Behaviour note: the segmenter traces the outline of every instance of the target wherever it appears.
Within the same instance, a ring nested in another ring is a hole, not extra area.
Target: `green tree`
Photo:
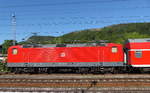
[[[7,51],[9,47],[13,45],[13,40],[5,40],[3,44],[2,45],[2,54],[7,54]]]

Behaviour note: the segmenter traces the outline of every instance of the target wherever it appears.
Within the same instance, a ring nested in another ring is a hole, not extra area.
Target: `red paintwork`
[[[150,65],[150,42],[146,42],[134,43],[130,42],[132,43],[128,43],[124,46],[128,49],[133,51],[128,51],[128,59],[127,62],[128,60],[128,65]],[[141,58],[137,58],[135,55],[135,51],[136,53],[135,49],[139,49],[142,50],[142,57]],[[133,50],[134,48],[134,52]]]
[[[150,49],[150,42],[146,42],[134,43],[130,42],[132,43],[129,43],[125,44],[125,47],[129,49]]]
[[[8,63],[24,63],[31,62],[36,63],[59,62],[124,62],[124,57],[123,48],[121,44],[118,44],[108,43],[107,46],[103,46],[85,47],[57,47],[39,48],[22,48],[22,46],[13,46],[9,48],[8,53]],[[114,46],[117,46],[118,50],[118,52],[113,54],[111,48]],[[18,53],[17,55],[13,55],[12,52],[13,47],[18,49]]]

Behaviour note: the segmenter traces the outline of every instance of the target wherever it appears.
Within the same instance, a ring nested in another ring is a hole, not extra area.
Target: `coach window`
[[[137,58],[141,58],[142,56],[142,51],[135,51],[135,57]]]
[[[15,55],[17,55],[18,51],[18,49],[17,48],[13,48],[12,50],[12,54]]]
[[[112,47],[112,53],[117,53],[118,49],[117,47]]]

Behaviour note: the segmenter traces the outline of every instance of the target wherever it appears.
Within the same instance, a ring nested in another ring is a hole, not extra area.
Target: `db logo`
[[[60,57],[65,57],[66,55],[63,51],[61,54],[60,52]]]

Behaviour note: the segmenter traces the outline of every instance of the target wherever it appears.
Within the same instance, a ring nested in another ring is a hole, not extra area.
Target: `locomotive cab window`
[[[111,51],[113,52],[111,53],[117,53],[118,49],[117,47],[112,47]]]
[[[13,48],[12,50],[12,54],[15,55],[19,54],[18,53],[18,49],[17,48]]]
[[[141,58],[142,56],[142,51],[135,51],[135,57],[137,58]]]

